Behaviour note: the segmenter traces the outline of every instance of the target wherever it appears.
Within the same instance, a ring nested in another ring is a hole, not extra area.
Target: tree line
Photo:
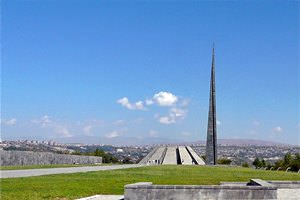
[[[285,170],[289,168],[289,170],[293,171],[298,172],[300,168],[300,153],[296,153],[295,155],[290,154],[292,153],[287,153],[284,157],[284,158],[278,161],[273,164],[264,160],[265,159],[256,158],[253,162],[252,164],[257,168],[263,168],[280,170]]]
[[[105,163],[118,163],[119,161],[118,159],[111,154],[110,153],[106,153],[106,152],[102,150],[97,148],[95,151],[91,152],[82,152],[78,150],[75,151],[70,154],[74,155],[78,155],[95,156],[102,157],[102,162]]]

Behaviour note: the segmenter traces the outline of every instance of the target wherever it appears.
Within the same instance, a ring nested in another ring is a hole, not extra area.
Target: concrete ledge
[[[213,186],[205,185],[153,185],[149,182],[144,183],[139,184],[139,183],[127,185],[125,187],[125,200],[150,200],[154,199],[165,200],[172,200],[195,199],[199,200],[206,199],[277,199],[277,188],[274,186],[266,182],[265,186],[257,185],[252,186],[242,185],[211,185]]]
[[[300,189],[300,181],[266,181],[269,183],[277,187],[277,188],[284,189]]]

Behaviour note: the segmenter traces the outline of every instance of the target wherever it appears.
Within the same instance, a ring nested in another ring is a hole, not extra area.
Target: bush
[[[230,159],[224,158],[220,158],[222,159],[218,159],[217,163],[218,161],[218,164],[229,165],[230,165],[232,161]]]

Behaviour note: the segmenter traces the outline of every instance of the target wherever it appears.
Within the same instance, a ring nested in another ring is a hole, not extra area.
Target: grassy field
[[[34,177],[20,178],[2,179],[1,184],[1,200],[24,199],[28,199],[32,200],[39,199],[72,199],[99,194],[123,194],[124,190],[124,185],[137,182],[152,182],[155,184],[173,184],[196,185],[205,185],[218,184],[222,181],[247,181],[251,178],[259,178],[267,180],[300,180],[300,174],[271,171],[257,170],[245,168],[221,167],[195,166],[153,166],[146,167],[107,171],[102,171],[82,173],[53,175]]]
[[[75,167],[92,166],[96,166],[109,165],[113,165],[109,163],[104,163],[102,164],[77,164],[79,165],[73,164],[62,164],[44,165],[33,165],[15,166],[0,166],[0,170],[17,170],[30,169],[34,169],[51,168],[58,168],[71,167]]]

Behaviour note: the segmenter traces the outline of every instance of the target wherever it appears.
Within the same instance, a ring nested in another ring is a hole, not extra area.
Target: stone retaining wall
[[[178,200],[195,199],[199,200],[210,199],[229,199],[233,200],[242,199],[277,199],[277,188],[272,186],[242,186],[234,185],[230,186],[226,185],[214,185],[210,186],[202,185],[153,185],[150,181],[145,183],[139,183],[127,185],[125,187],[125,200],[150,200],[154,199],[165,200]]]
[[[22,165],[39,165],[60,164],[72,164],[76,163],[83,164],[87,164],[102,163],[102,157],[90,156],[69,155],[65,154],[57,154],[49,152],[42,152],[20,151],[4,151],[0,151],[1,156],[0,163],[1,166]]]

